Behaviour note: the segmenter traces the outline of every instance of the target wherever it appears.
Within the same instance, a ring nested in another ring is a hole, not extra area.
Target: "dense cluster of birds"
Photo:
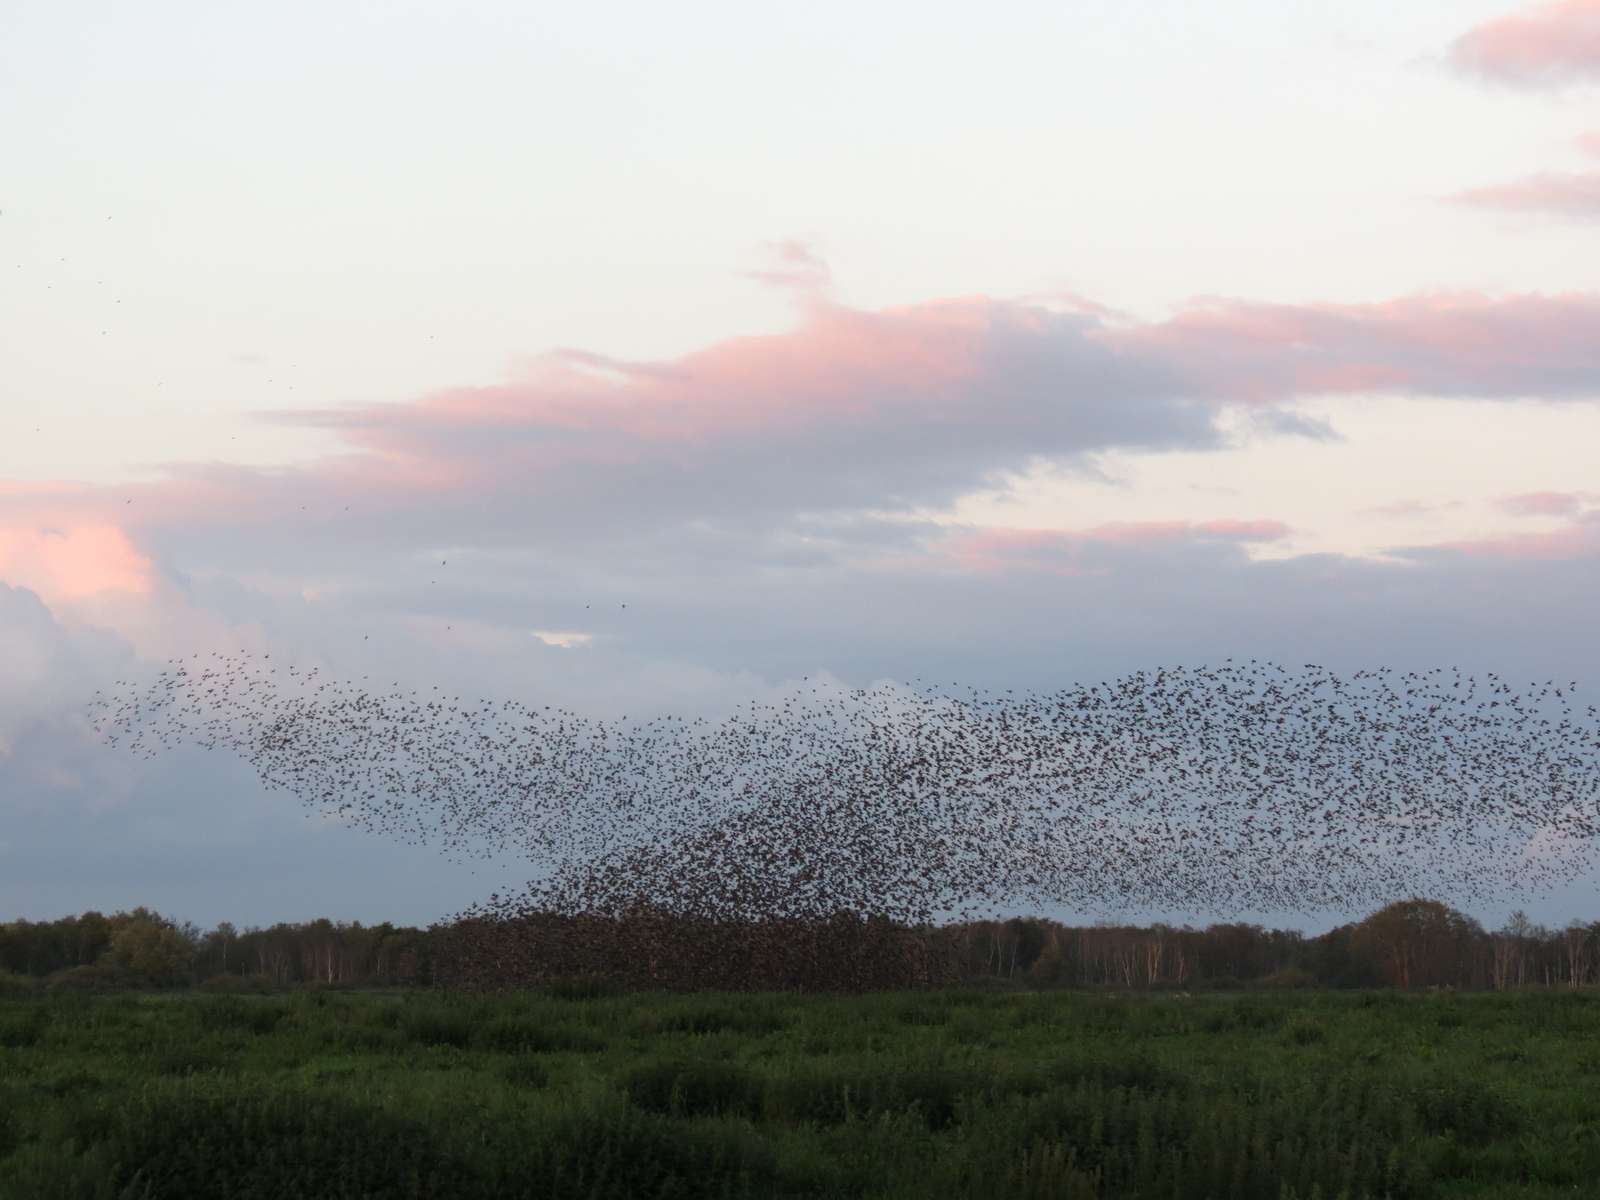
[[[1499,676],[1380,668],[1343,677],[1314,663],[1295,668],[1254,660],[1140,671],[1112,681],[1046,692],[887,684],[855,690],[808,680],[777,701],[752,704],[723,719],[600,720],[565,709],[349,681],[243,654],[175,661],[154,681],[95,698],[91,712],[107,740],[148,755],[188,743],[241,755],[265,782],[353,825],[483,858],[514,854],[531,862],[535,879],[518,895],[490,897],[477,913],[614,915],[645,908],[705,920],[817,919],[842,912],[917,924],[1043,907],[1220,914],[1354,909],[1412,895],[1479,901],[1551,887],[1588,867],[1600,828],[1600,725],[1595,708],[1577,704],[1575,682],[1548,680],[1519,693]]]

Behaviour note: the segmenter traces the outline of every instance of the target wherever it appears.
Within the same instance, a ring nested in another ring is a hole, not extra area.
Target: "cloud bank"
[[[1490,81],[1526,88],[1546,88],[1600,80],[1600,0],[1551,0],[1483,23],[1462,34],[1451,46],[1450,59],[1457,68]]]

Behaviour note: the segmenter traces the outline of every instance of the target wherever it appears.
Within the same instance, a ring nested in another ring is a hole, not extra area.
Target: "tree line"
[[[325,919],[242,929],[224,921],[208,931],[142,907],[109,915],[93,911],[52,921],[14,921],[0,926],[0,973],[45,980],[57,987],[88,990],[126,986],[188,986],[193,985],[282,987],[306,984],[366,986],[431,984],[431,931],[388,923],[373,925]]]
[[[92,911],[51,921],[17,920],[0,926],[0,971],[21,986],[30,980],[54,988],[90,990],[140,986],[263,989],[302,986],[533,986],[582,977],[634,988],[857,991],[979,983],[1028,988],[1223,989],[1238,987],[1447,987],[1465,990],[1600,985],[1600,921],[1549,928],[1518,913],[1496,931],[1439,902],[1417,898],[1396,903],[1318,936],[1239,922],[1192,926],[1110,924],[1075,926],[1043,918],[978,921],[920,929],[843,914],[823,921],[717,922],[642,910],[618,918],[530,914],[514,919],[468,919],[424,928],[323,919],[242,929],[224,921],[208,931],[144,908],[107,915]]]
[[[1444,987],[1466,990],[1501,990],[1531,986],[1600,986],[1600,920],[1550,928],[1517,911],[1500,929],[1488,930],[1472,917],[1440,902],[1418,898],[1392,903],[1363,918],[1316,936],[1250,924],[1214,924],[1204,928],[1100,924],[1074,927],[1043,920],[1015,919],[964,926],[965,976],[1022,980],[1034,986],[1141,988],[1226,988],[1240,986],[1394,987],[1404,989]]]

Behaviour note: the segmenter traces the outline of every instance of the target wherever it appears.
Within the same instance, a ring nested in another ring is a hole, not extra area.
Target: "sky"
[[[1155,666],[1250,654],[1348,669],[1458,664],[1532,682],[1559,672],[1600,689],[1593,603],[1600,567],[1600,2],[1265,0],[883,5],[622,4],[73,5],[13,0],[0,13],[0,919],[145,905],[205,924],[333,917],[428,922],[528,873],[516,863],[473,869],[306,814],[235,761],[194,751],[138,760],[102,744],[83,714],[90,695],[183,654],[250,651],[353,679],[373,670],[595,713],[716,713],[822,675],[852,686],[924,676],[990,687],[1068,687]],[[1600,917],[1595,877],[1525,905],[1544,921]],[[1280,920],[1315,928],[1339,913]]]

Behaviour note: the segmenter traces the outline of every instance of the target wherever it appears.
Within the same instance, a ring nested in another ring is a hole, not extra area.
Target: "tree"
[[[1414,898],[1393,903],[1369,916],[1356,927],[1356,942],[1373,949],[1391,984],[1401,988],[1470,982],[1470,971],[1475,945],[1482,932],[1475,920],[1437,901]]]
[[[141,908],[130,914],[113,919],[117,927],[110,940],[107,956],[111,961],[158,984],[175,984],[185,981],[190,973],[194,949],[192,943],[172,924]]]
[[[238,931],[232,923],[227,921],[222,921],[216,927],[213,933],[213,937],[219,946],[221,953],[221,973],[226,974],[228,969],[228,951],[231,944],[238,936]]]

